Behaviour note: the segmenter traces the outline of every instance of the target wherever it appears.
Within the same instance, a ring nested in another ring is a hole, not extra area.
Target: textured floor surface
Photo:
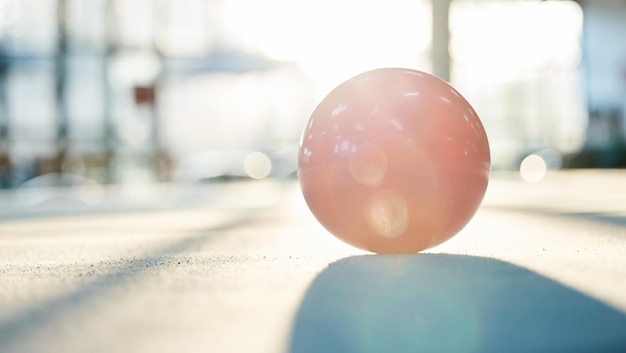
[[[279,183],[267,181],[213,185],[198,189],[164,185],[101,190],[41,190],[0,194],[0,352],[379,352],[383,351],[458,352],[626,352],[626,173],[618,171],[555,172],[537,183],[524,183],[515,175],[494,175],[484,202],[476,217],[457,237],[423,254],[381,257],[350,248],[326,233],[309,214],[294,182]]]

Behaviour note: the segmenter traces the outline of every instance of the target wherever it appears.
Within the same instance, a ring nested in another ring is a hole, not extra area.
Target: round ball
[[[456,90],[443,80],[426,73],[408,69],[389,68],[370,71],[351,78],[338,86],[321,101],[314,111],[303,132],[298,157],[298,176],[303,195],[312,213],[327,230],[338,238],[358,248],[378,253],[406,253],[417,252],[440,244],[458,233],[471,219],[480,205],[487,187],[490,168],[490,152],[486,134],[479,118],[473,108]]]

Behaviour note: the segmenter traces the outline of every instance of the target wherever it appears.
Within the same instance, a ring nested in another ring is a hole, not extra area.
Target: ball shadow
[[[295,317],[289,347],[290,353],[313,352],[542,352],[626,352],[626,315],[601,302],[531,271],[496,259],[457,255],[437,254],[419,254],[415,255],[368,255],[351,257],[335,262],[318,275],[306,293]]]

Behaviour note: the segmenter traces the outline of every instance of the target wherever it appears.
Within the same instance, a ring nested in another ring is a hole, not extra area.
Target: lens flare
[[[386,153],[377,145],[372,143],[366,143],[357,147],[353,155],[350,156],[349,161],[349,170],[352,177],[361,184],[368,186],[375,186],[381,183],[387,172],[388,160]]]
[[[367,207],[367,220],[373,230],[379,235],[386,238],[394,238],[400,236],[405,230],[408,223],[409,213],[405,199],[395,191],[388,190],[380,193],[376,193]]]

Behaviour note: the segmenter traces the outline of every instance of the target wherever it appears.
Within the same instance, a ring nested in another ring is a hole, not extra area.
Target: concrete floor
[[[325,232],[309,213],[294,182],[267,181],[213,185],[198,190],[168,186],[104,190],[97,206],[87,207],[75,200],[37,200],[43,191],[0,196],[0,352],[385,352],[626,352],[626,173],[621,171],[554,172],[538,183],[524,183],[515,175],[495,173],[482,207],[468,226],[453,239],[423,254],[395,256],[372,255],[349,247]]]

